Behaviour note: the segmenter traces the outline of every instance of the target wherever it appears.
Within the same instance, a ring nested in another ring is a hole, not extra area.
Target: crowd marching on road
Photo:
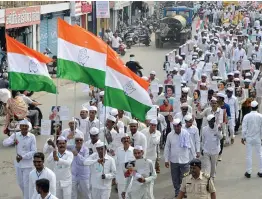
[[[249,10],[245,7],[231,5],[223,10],[219,2],[203,3],[198,12],[199,21],[196,28],[196,33],[180,49],[172,59],[167,59],[164,65],[166,79],[162,83],[153,67],[149,75],[141,78],[150,84],[147,91],[153,105],[145,116],[145,121],[140,120],[127,111],[105,106],[105,90],[91,87],[89,106],[81,109],[79,118],[72,118],[68,124],[68,128],[63,129],[59,121],[54,123],[55,133],[47,139],[42,150],[37,146],[36,136],[30,131],[39,127],[38,111],[27,112],[27,106],[31,104],[41,105],[27,97],[27,91],[12,91],[12,98],[5,101],[8,111],[13,110],[7,119],[8,125],[12,114],[18,117],[32,117],[33,125],[26,119],[20,119],[19,123],[20,131],[12,134],[2,142],[5,147],[15,145],[16,154],[15,165],[17,182],[22,192],[24,199],[112,199],[112,191],[116,188],[119,199],[154,199],[154,189],[157,177],[163,167],[169,168],[175,194],[175,198],[199,199],[204,198],[216,199],[216,181],[217,169],[222,161],[224,147],[235,144],[235,136],[241,136],[241,142],[246,148],[246,171],[242,172],[246,178],[250,178],[252,173],[252,152],[254,147],[259,160],[258,177],[262,177],[262,105],[262,80],[260,71],[262,70],[262,28],[261,11]],[[133,53],[126,65],[133,73],[138,74],[142,67]],[[122,39],[115,34],[113,36],[108,34],[112,47],[117,52]],[[234,17],[241,14],[242,18],[238,18],[237,24]],[[15,112],[24,108],[26,106],[26,112]],[[18,105],[11,109],[12,103]],[[1,90],[9,87],[5,84]],[[159,161],[162,157],[164,164]]]

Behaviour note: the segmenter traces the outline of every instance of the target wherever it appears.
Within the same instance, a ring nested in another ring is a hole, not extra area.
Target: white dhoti
[[[87,180],[75,180],[77,181],[73,180],[72,183],[72,195],[71,199],[91,199],[91,194],[90,183],[89,185],[90,180],[89,179]]]
[[[214,155],[209,154],[205,153],[204,152],[203,161],[203,171],[208,174],[210,174],[211,177],[215,177],[216,173],[216,168],[217,164],[218,154]]]
[[[252,154],[253,148],[254,146],[255,150],[259,163],[259,173],[262,173],[262,152],[261,143],[259,139],[247,139],[246,142],[246,172],[250,174],[251,174],[252,170]]]
[[[16,166],[15,167],[17,179],[17,182],[23,194],[23,199],[30,199],[29,196],[29,175],[32,170],[32,168],[20,168]]]

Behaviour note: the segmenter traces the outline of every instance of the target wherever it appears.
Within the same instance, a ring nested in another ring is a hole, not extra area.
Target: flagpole
[[[56,99],[55,106],[58,111],[58,100],[59,88],[58,90],[59,86],[59,78],[57,76],[57,70],[56,73]],[[56,146],[57,138],[57,128],[55,128],[54,143],[55,147]],[[55,119],[55,124],[57,121],[60,125],[60,120],[56,121]],[[58,118],[60,118],[59,116]],[[62,126],[61,127],[62,129]]]
[[[75,118],[76,114],[76,82],[74,82],[74,108],[73,112],[74,110],[73,116],[74,114],[74,134],[75,136],[76,124],[75,120],[76,116]]]

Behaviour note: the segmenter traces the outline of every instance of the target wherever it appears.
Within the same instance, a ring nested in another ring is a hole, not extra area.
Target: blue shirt
[[[90,170],[89,166],[86,166],[82,163],[88,158],[89,154],[89,151],[87,147],[83,146],[76,157],[75,155],[72,164],[72,179],[73,181],[82,180],[88,180],[90,177]]]
[[[230,110],[230,106],[227,104],[225,102],[223,106],[221,106],[221,109],[226,109],[227,117],[229,117],[230,119],[231,115]]]

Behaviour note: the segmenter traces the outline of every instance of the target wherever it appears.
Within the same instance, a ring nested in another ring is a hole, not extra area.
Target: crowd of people
[[[217,167],[222,160],[224,146],[234,145],[235,136],[239,134],[242,126],[241,142],[246,146],[247,166],[245,176],[250,179],[252,170],[252,147],[254,146],[258,155],[260,164],[257,175],[262,178],[262,152],[261,148],[262,130],[262,116],[260,112],[262,92],[262,80],[260,76],[262,57],[261,39],[262,35],[259,18],[253,18],[252,12],[241,9],[244,17],[236,26],[230,16],[228,22],[222,23],[226,17],[222,20],[202,11],[208,22],[202,27],[198,27],[192,39],[187,42],[187,48],[180,51],[173,60],[164,64],[167,75],[163,83],[159,80],[156,71],[151,71],[149,76],[141,77],[150,83],[148,94],[151,98],[154,105],[150,111],[145,115],[145,121],[140,121],[124,111],[104,106],[104,91],[93,88],[90,94],[90,106],[81,109],[79,118],[74,118],[68,122],[68,128],[62,129],[60,122],[55,122],[55,132],[46,142],[42,150],[37,147],[35,135],[29,132],[33,125],[26,119],[19,122],[20,131],[3,140],[3,146],[10,146],[15,145],[17,154],[15,164],[17,182],[23,194],[23,199],[76,199],[80,198],[91,199],[109,199],[114,185],[120,199],[154,199],[154,187],[157,176],[161,171],[160,167],[161,149],[165,167],[170,169],[175,195],[178,199],[187,198],[216,198],[216,191],[214,183],[217,172]],[[131,60],[126,65],[135,73],[142,67],[131,54]],[[13,91],[12,98],[27,104],[35,103],[30,101],[21,93]],[[239,8],[228,7],[224,13],[227,18],[227,13],[235,13]],[[12,108],[12,115],[28,114],[27,110],[22,113]],[[206,10],[214,9],[215,3],[207,5]],[[36,116],[34,126],[38,126]],[[224,26],[217,26],[220,22]]]

